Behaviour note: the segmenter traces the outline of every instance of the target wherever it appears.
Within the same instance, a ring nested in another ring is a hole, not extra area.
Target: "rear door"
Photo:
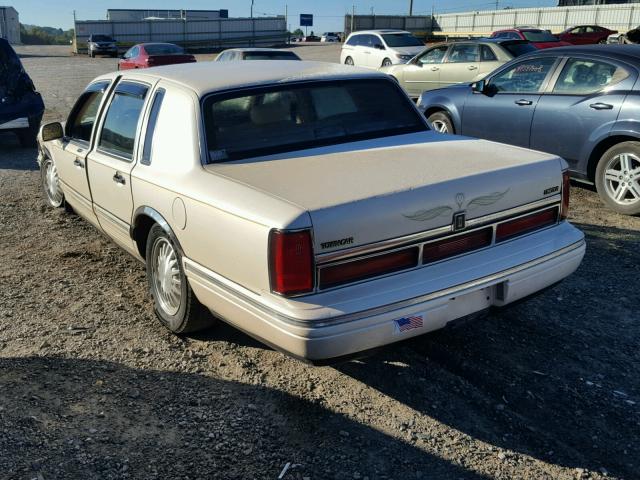
[[[119,82],[111,96],[101,123],[96,145],[87,158],[89,177],[93,196],[94,208],[100,225],[107,234],[124,247],[135,252],[129,233],[130,224],[133,213],[133,202],[130,178],[131,172],[135,164],[138,133],[141,123],[142,115],[151,86],[147,84],[127,80]]]
[[[407,92],[412,97],[419,97],[423,91],[434,89],[440,87],[440,70],[447,51],[449,47],[446,45],[441,45],[432,48],[423,53],[412,62],[403,67],[403,85]]]
[[[504,61],[499,61],[497,53],[493,50],[501,48],[497,45],[492,46],[486,45],[479,45],[480,51],[480,59],[479,68],[472,80],[479,78],[483,78],[495,70],[503,64],[507,62]]]
[[[573,170],[577,169],[579,161],[589,155],[590,138],[597,138],[607,135],[617,118],[624,100],[636,81],[638,75],[632,67],[607,59],[597,59],[586,57],[571,57],[565,61],[555,82],[540,99],[534,115],[531,138],[531,148],[556,154],[566,159]]]
[[[480,68],[480,57],[479,46],[476,44],[453,44],[450,48],[445,59],[441,66],[440,75],[440,85],[444,87],[455,84],[470,82],[477,76]]]
[[[558,61],[555,57],[544,56],[522,60],[499,71],[488,80],[486,93],[474,93],[468,96],[463,112],[461,134],[524,147],[528,147],[532,121],[536,106]]]
[[[65,137],[59,142],[53,143],[51,152],[67,200],[73,207],[78,214],[97,225],[97,220],[93,211],[91,192],[87,176],[86,165],[86,157],[89,151],[96,126],[96,122],[103,105],[110,81],[101,81],[90,85],[76,102],[69,116],[65,126]]]

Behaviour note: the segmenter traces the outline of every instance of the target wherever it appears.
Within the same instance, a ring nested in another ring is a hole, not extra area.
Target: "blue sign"
[[[313,26],[313,15],[311,14],[300,14],[300,26]]]

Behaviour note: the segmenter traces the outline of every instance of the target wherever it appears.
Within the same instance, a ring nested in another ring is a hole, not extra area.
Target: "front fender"
[[[418,106],[419,110],[427,117],[434,111],[443,110],[447,112],[451,118],[456,132],[461,131],[462,119],[462,108],[447,95],[435,92],[424,92],[420,98]]]

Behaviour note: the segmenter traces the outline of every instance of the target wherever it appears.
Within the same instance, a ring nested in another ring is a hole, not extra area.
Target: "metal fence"
[[[140,42],[169,42],[178,44],[190,49],[253,46],[265,46],[285,43],[288,39],[285,16],[278,17],[218,19],[214,20],[151,20],[127,22],[105,21],[75,21],[74,52],[79,53],[87,52],[87,40],[91,34],[102,34],[111,36],[116,40],[120,48],[127,48]]]
[[[378,29],[396,29],[409,31],[419,36],[425,35],[431,32],[432,26],[430,16],[402,16],[380,15],[353,15],[347,14],[345,17],[344,31],[347,35],[354,31]]]
[[[640,25],[640,4],[633,4],[615,5],[598,5],[571,7],[528,8],[516,9],[494,10],[451,14],[435,15],[434,22],[434,30],[448,33],[479,34],[485,34],[496,30],[510,28],[517,26],[532,26],[558,33],[569,27],[577,25],[598,25],[623,32],[627,31]]]

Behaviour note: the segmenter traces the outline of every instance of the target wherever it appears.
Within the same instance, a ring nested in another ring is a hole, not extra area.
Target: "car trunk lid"
[[[562,162],[558,157],[487,141],[455,137],[427,132],[333,146],[255,159],[208,165],[207,169],[297,205],[310,213],[314,235],[314,249],[317,254],[378,242],[451,225],[454,213],[464,211],[467,221],[536,201],[549,196],[558,195],[560,190]]]

